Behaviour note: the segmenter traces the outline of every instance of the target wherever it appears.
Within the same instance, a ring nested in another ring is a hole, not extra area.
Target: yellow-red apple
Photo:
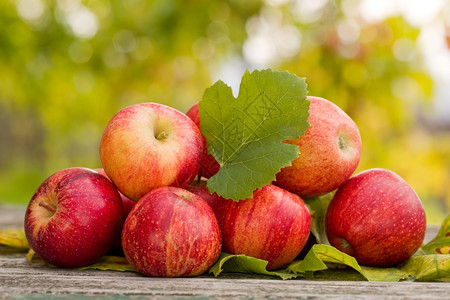
[[[287,143],[297,145],[300,151],[299,157],[292,161],[292,166],[284,167],[277,175],[274,184],[296,194],[304,198],[309,198],[325,194],[336,189],[352,175],[359,163],[361,151],[361,138],[357,125],[342,109],[330,101],[323,98],[310,96],[306,97],[310,101],[309,116],[308,121],[310,125],[305,133],[299,139],[284,141]]]
[[[100,157],[103,168],[110,179],[123,194],[136,201],[153,189],[163,186],[187,187],[198,173],[203,150],[202,136],[199,129],[191,119],[176,109],[158,103],[141,103],[126,107],[118,112],[110,121],[104,131],[100,144]]]

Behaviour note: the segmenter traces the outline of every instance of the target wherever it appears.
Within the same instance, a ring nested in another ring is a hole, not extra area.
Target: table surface
[[[289,298],[344,299],[352,298],[377,299],[450,299],[450,284],[445,282],[419,282],[405,281],[396,283],[382,282],[352,281],[318,281],[299,279],[286,280],[261,278],[262,277],[240,274],[227,274],[216,278],[208,275],[191,278],[154,278],[146,277],[134,272],[127,272],[65,269],[50,267],[40,263],[28,263],[24,253],[0,254],[0,299],[42,299],[87,298],[92,299],[105,298],[122,299],[167,298],[194,299],[217,298],[235,299],[262,298]],[[0,205],[0,230],[19,228],[23,228],[24,207]],[[433,238],[437,232],[438,227],[430,227],[427,232],[426,240]]]

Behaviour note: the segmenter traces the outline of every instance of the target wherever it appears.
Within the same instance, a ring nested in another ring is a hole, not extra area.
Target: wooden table
[[[24,253],[0,254],[0,299],[59,299],[63,298],[118,299],[169,298],[173,297],[194,299],[217,298],[235,299],[240,298],[303,298],[338,299],[450,299],[450,284],[443,282],[422,283],[407,281],[396,283],[356,281],[316,281],[300,279],[288,280],[270,279],[254,276],[239,274],[231,274],[221,275],[218,279],[208,275],[192,278],[153,278],[145,277],[133,272],[118,272],[108,271],[63,269],[45,266],[44,264],[28,262]],[[25,207],[19,207],[0,205],[0,229],[22,228]],[[426,240],[430,240],[437,233],[437,228],[433,227],[428,230]]]

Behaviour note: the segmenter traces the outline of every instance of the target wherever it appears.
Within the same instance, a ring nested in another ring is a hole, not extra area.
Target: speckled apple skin
[[[126,219],[122,233],[122,247],[128,261],[143,275],[158,277],[173,277],[196,276],[205,273],[217,260],[221,251],[222,242],[220,229],[216,218],[212,210],[202,198],[184,189],[173,187],[161,187],[150,192],[139,200]]]
[[[117,190],[112,183],[103,176],[93,170],[82,168],[68,168],[55,173],[45,180],[36,191],[28,205],[25,216],[25,233],[30,246],[40,258],[49,263],[56,266],[69,268],[86,266],[96,262],[109,250],[120,235],[124,220],[122,202]],[[39,204],[42,200],[49,201],[56,209],[54,215]]]
[[[276,176],[276,180],[274,184],[299,195],[304,199],[321,195],[328,193],[336,189],[351,176],[357,167],[360,159],[361,151],[361,138],[357,125],[343,110],[333,103],[323,98],[308,96],[306,99],[310,101],[309,116],[308,121],[310,125],[305,133],[298,139],[285,141],[285,143],[294,144],[298,146],[300,151],[299,157],[292,162],[292,166],[283,168]],[[345,139],[346,145],[345,149],[339,148],[339,138]]]
[[[369,169],[354,176],[344,183],[337,191],[328,208],[326,219],[326,228],[329,241],[336,248],[354,257],[362,265],[378,267],[386,267],[395,266],[403,262],[413,255],[420,247],[424,239],[426,228],[426,218],[423,206],[418,196],[408,183],[395,173],[385,169]]]
[[[168,106],[156,103],[140,103],[126,107],[118,112],[110,121],[104,131],[100,144],[100,158],[104,171],[122,193],[135,201],[139,200],[145,194],[158,187],[165,186],[187,187],[198,173],[203,150],[202,136],[199,129],[191,119],[179,111]],[[160,140],[156,138],[163,131],[167,134],[167,138]]]
[[[119,191],[118,191],[122,201],[124,217],[123,219],[125,220],[129,213],[136,203],[135,201],[129,198],[124,195]],[[114,244],[111,249],[114,250],[120,250],[122,249],[121,242],[121,233],[116,240]],[[107,178],[109,180],[110,180],[106,173],[105,172],[102,168],[96,168],[98,169],[93,169],[96,171]]]
[[[126,218],[129,213],[136,203],[135,201],[129,198],[124,195],[119,191],[118,191],[120,196],[121,196],[123,207],[124,215],[124,219]],[[107,178],[107,179],[111,181],[108,176],[102,168],[98,168],[93,170],[96,171]]]
[[[216,159],[212,155],[208,153],[208,150],[206,146],[206,139],[202,134],[203,148],[203,153],[202,157],[199,171],[198,175],[207,179],[215,175],[219,170],[220,166]],[[187,113],[186,113],[188,117],[192,119],[193,121],[198,127],[200,130],[200,118],[199,114],[198,101],[189,109]]]
[[[221,197],[215,193],[211,193],[206,185],[206,181],[202,180],[201,182],[197,182],[195,181],[189,185],[186,189],[191,192],[199,196],[206,201],[216,215],[220,211],[221,207],[225,203],[225,199]]]
[[[273,185],[267,185],[255,191],[252,198],[237,202],[230,200],[224,200],[227,204],[219,206],[218,219],[223,233],[223,251],[233,254],[243,254],[268,261],[267,270],[273,270],[281,268],[291,262],[300,253],[308,239],[311,223],[310,213],[304,201],[296,195]]]

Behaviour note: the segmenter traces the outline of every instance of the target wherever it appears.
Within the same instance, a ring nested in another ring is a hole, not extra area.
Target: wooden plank
[[[29,264],[23,255],[16,254],[12,255],[0,256],[0,289],[4,296],[41,294],[58,295],[73,294],[84,295],[146,295],[166,297],[217,297],[234,298],[238,297],[253,298],[268,297],[272,298],[321,297],[340,299],[351,295],[355,298],[385,297],[390,298],[414,297],[426,296],[426,298],[448,298],[450,285],[446,283],[428,283],[406,282],[394,283],[368,282],[326,281],[264,279],[240,276],[216,279],[210,276],[203,276],[192,278],[148,278],[132,272],[119,272],[88,270],[73,270],[48,267],[42,264]]]
[[[410,281],[395,283],[356,281],[338,281],[288,280],[269,279],[258,276],[235,274],[227,274],[217,279],[208,275],[191,278],[155,278],[145,277],[133,272],[118,272],[108,271],[64,269],[51,267],[38,263],[28,263],[24,253],[14,254],[0,255],[0,299],[20,299],[29,297],[46,299],[57,298],[83,298],[87,296],[95,298],[107,298],[114,294],[114,298],[139,299],[143,296],[150,296],[158,298],[167,298],[171,297],[184,298],[297,298],[342,299],[354,298],[359,299],[373,299],[377,298],[396,299],[417,299],[423,298],[432,299],[437,298],[450,299],[450,284],[437,282],[427,283],[412,282]],[[15,228],[22,228],[24,212],[24,207],[0,206],[0,229]],[[436,233],[438,227],[433,227],[427,234],[427,240],[431,239]]]
[[[224,278],[218,279],[208,276],[204,276],[192,278],[148,278],[132,272],[118,272],[87,270],[70,270],[47,267],[41,264],[29,264],[23,255],[14,255],[0,256],[0,290],[4,296],[25,295],[65,295],[69,294],[82,295],[147,295],[165,297],[187,297],[191,298],[210,297],[239,298],[316,298],[344,299],[348,297],[368,299],[378,297],[397,299],[402,298],[437,298],[448,299],[450,285],[446,283],[428,283],[406,282],[395,283],[369,282],[326,281],[262,279],[249,277],[245,278]]]

